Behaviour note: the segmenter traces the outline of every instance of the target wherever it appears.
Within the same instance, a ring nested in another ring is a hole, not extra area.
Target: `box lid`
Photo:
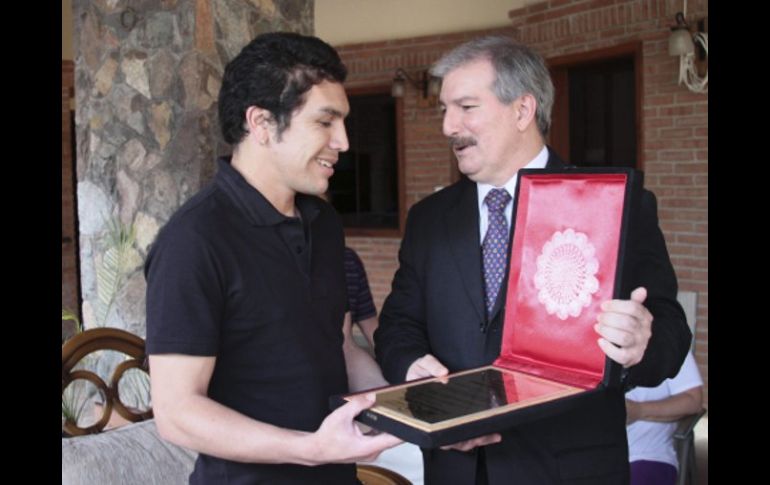
[[[641,176],[631,169],[570,169],[558,172],[547,170],[520,170],[514,202],[514,220],[504,313],[501,353],[494,365],[529,373],[587,389],[596,387],[610,374],[611,367],[620,365],[607,358],[597,343],[599,336],[594,329],[602,302],[619,296],[623,248],[633,192]]]

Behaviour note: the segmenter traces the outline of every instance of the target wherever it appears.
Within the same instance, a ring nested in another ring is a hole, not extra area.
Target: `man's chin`
[[[318,188],[319,188],[321,194],[325,193],[329,190],[330,186],[330,179],[325,179],[323,183],[320,184]]]
[[[327,192],[329,188],[329,184],[327,179],[326,183],[319,182],[313,185],[307,184],[300,190],[296,191],[299,193],[302,193],[307,195],[322,196]]]
[[[473,166],[458,160],[458,168],[459,172],[466,176],[471,180],[476,181],[474,177],[479,174],[479,167]]]

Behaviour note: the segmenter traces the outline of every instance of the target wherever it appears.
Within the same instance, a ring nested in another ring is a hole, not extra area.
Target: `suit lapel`
[[[447,210],[445,217],[448,239],[448,245],[453,256],[453,260],[462,276],[464,288],[473,306],[479,317],[479,321],[483,321],[485,316],[483,297],[481,260],[481,250],[479,236],[478,198],[476,184],[464,179],[463,186],[455,205]]]
[[[549,156],[545,169],[561,169],[566,168],[567,164],[548,146]]]

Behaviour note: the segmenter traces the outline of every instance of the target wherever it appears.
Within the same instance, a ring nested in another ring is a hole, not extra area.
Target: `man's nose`
[[[331,148],[340,152],[346,152],[349,148],[349,142],[343,121],[337,124],[330,141],[330,146]]]
[[[448,108],[443,112],[442,130],[444,135],[448,137],[455,136],[458,132],[458,118],[454,110]]]

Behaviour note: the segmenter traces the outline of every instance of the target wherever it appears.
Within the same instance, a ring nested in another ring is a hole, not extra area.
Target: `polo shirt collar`
[[[291,219],[280,213],[256,188],[249,184],[243,176],[232,167],[230,155],[217,159],[218,170],[215,178],[215,182],[221,190],[231,198],[244,215],[253,225],[260,226],[277,225]],[[295,204],[303,219],[308,223],[312,222],[320,212],[319,201],[316,197],[301,194],[297,194],[295,198]]]

